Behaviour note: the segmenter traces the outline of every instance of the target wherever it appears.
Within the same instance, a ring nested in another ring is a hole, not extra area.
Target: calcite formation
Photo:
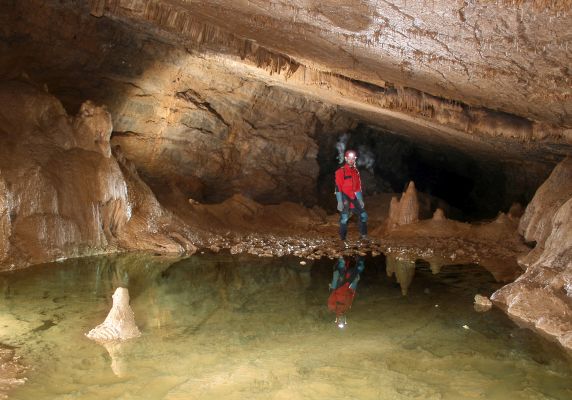
[[[128,289],[120,287],[115,290],[112,297],[113,301],[112,307],[104,322],[91,330],[86,335],[87,337],[98,342],[106,342],[123,341],[141,336],[141,333],[136,324],[134,314],[129,304],[129,294]]]
[[[112,154],[109,139],[112,130],[111,117],[105,109],[90,102],[84,103],[75,117],[69,117],[59,101],[49,94],[29,83],[13,81],[0,85],[0,162],[0,261],[4,266],[12,267],[51,261],[59,258],[130,249],[153,249],[160,252],[178,252],[193,251],[193,246],[182,223],[159,205],[153,194],[116,148],[117,160]]]
[[[481,180],[473,189],[473,198],[510,205],[513,200],[526,203],[557,162],[572,152],[572,114],[570,33],[571,1],[452,1],[280,0],[103,0],[55,1],[21,0],[3,2],[0,22],[0,268],[12,268],[74,256],[135,249],[177,253],[194,252],[196,245],[266,256],[292,254],[314,258],[339,255],[334,246],[336,221],[318,207],[317,181],[326,175],[322,144],[363,124],[392,135],[406,137],[437,159],[458,152],[453,175],[467,185],[450,191],[472,190],[470,180]],[[487,223],[472,225],[452,220],[452,207],[427,219],[433,211],[412,185],[389,211],[390,233],[373,225],[383,223],[388,208],[366,198],[374,240],[367,249],[384,251],[403,258],[428,260],[433,271],[453,263],[481,263],[500,281],[513,281],[521,271],[515,257],[527,250],[516,230],[520,213],[516,208]],[[570,160],[559,166],[523,214],[518,232],[537,247],[519,260],[526,272],[518,281],[495,294],[494,301],[520,321],[572,348],[570,333],[570,207]],[[391,171],[411,168],[419,177],[429,172],[412,151],[407,162],[397,159]],[[479,171],[493,171],[499,178],[493,181]],[[202,227],[210,232],[205,240],[198,234]]]
[[[419,203],[414,182],[410,181],[406,190],[402,195],[400,200],[397,200],[397,198],[393,197],[390,204],[389,215],[387,225],[389,229],[402,225],[414,223],[419,220]]]
[[[475,311],[480,312],[485,312],[491,309],[492,307],[492,303],[488,297],[477,294],[474,298],[474,307]]]
[[[526,272],[514,282],[494,293],[492,300],[518,322],[558,342],[568,349],[572,349],[572,275],[572,158],[567,158],[558,165],[548,179],[539,189],[523,215],[519,228],[526,240],[536,243],[535,248],[518,260]]]
[[[305,78],[315,72],[318,76],[317,85],[325,83],[335,87],[352,86],[352,80],[364,81],[377,86],[373,93],[383,96],[394,88],[408,91],[407,85],[450,99],[465,99],[471,106],[484,105],[505,111],[560,123],[562,117],[566,120],[570,104],[570,94],[563,86],[571,81],[565,66],[570,58],[567,46],[570,16],[569,2],[499,2],[482,1],[463,3],[436,1],[429,4],[407,1],[335,0],[319,1],[293,1],[263,0],[243,2],[192,0],[176,2],[161,0],[138,0],[134,1],[99,0],[91,2],[91,12],[97,16],[106,15],[131,24],[146,24],[186,40],[188,45],[213,51],[225,48],[227,56],[236,56],[291,79],[300,74]],[[431,104],[431,96],[417,92],[422,100],[428,100],[425,113],[439,113],[440,108]],[[511,132],[519,131],[518,121],[501,118]],[[415,107],[415,96],[402,97],[405,106]]]

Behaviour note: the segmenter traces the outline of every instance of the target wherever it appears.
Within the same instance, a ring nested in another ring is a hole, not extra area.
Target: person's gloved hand
[[[336,191],[335,193],[337,201],[337,210],[340,212],[344,211],[343,210],[343,205],[342,196],[341,192]]]
[[[364,208],[365,206],[365,202],[364,204],[362,193],[360,192],[356,192],[356,199],[357,199],[359,204],[361,208]]]

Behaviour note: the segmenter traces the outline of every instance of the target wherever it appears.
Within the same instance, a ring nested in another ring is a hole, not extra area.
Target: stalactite
[[[502,0],[502,4],[505,6],[518,7],[523,7],[526,3],[526,5],[531,7],[537,11],[550,11],[555,12],[558,17],[560,11],[569,11],[572,7],[572,0]]]
[[[373,85],[361,82],[330,72],[304,66],[287,56],[267,49],[250,40],[235,35],[223,29],[205,22],[194,16],[182,6],[163,3],[157,0],[142,0],[134,1],[119,8],[117,0],[90,0],[91,12],[95,15],[116,12],[127,17],[147,20],[169,31],[179,34],[188,47],[196,46],[203,51],[224,49],[224,51],[273,75],[306,85],[315,85],[325,90],[336,90],[338,95],[367,103],[377,107],[386,108],[433,120],[443,125],[477,136],[500,136],[525,142],[550,137],[572,143],[572,139],[563,128],[537,123],[518,117],[479,108],[473,108],[458,101],[436,97],[411,88],[401,87],[391,90],[387,87]],[[409,32],[414,35],[436,38],[436,32],[417,28]],[[258,15],[254,17],[257,24],[264,26],[270,25],[272,21],[269,17]],[[485,72],[486,79],[493,79],[500,71],[491,69]],[[385,25],[373,34],[380,39]],[[418,57],[425,58],[424,54],[413,53],[413,58]],[[432,55],[440,65],[444,59]],[[391,50],[396,48],[393,44],[388,44]],[[380,47],[385,48],[383,41]],[[492,42],[488,46],[492,50]]]

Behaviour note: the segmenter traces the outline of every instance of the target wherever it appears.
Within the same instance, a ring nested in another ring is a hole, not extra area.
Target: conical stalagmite
[[[396,197],[392,197],[390,204],[388,221],[387,225],[390,230],[398,226],[414,223],[419,221],[419,203],[417,193],[414,182],[411,180],[406,190],[402,195],[400,201]]]
[[[446,218],[444,212],[441,208],[437,208],[434,213],[432,219],[435,221],[441,221],[446,220]]]
[[[398,218],[398,225],[404,225],[414,223],[419,221],[419,205],[417,193],[414,182],[411,181],[408,186],[400,201],[400,206]]]
[[[104,322],[96,327],[86,334],[87,337],[99,342],[122,341],[141,336],[141,334],[135,323],[134,314],[129,304],[129,294],[127,288],[117,288],[113,296],[113,303],[112,308]]]

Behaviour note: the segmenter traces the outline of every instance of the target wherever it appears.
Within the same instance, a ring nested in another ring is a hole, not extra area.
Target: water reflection
[[[330,285],[330,294],[328,300],[328,309],[336,315],[335,323],[340,328],[344,328],[347,324],[347,313],[351,307],[356,294],[357,285],[360,279],[360,274],[364,271],[365,267],[364,257],[358,255],[354,257],[339,257],[333,268],[333,276]]]
[[[415,285],[410,287],[413,263],[389,258],[387,264],[393,277],[387,278],[384,259],[356,257],[310,261],[302,267],[298,258],[273,259],[219,254],[192,257],[172,263],[152,256],[91,258],[0,275],[0,341],[15,347],[33,369],[26,384],[14,390],[12,400],[80,398],[86,400],[129,398],[154,399],[176,399],[357,398],[524,399],[570,398],[571,370],[559,357],[558,350],[544,344],[529,332],[519,329],[497,310],[479,315],[472,308],[475,287],[491,290],[492,275],[475,266],[445,267],[437,279],[426,265],[415,271]],[[87,339],[84,333],[101,322],[111,308],[111,296],[117,284],[127,285],[136,322],[143,336],[123,343],[101,346]],[[332,329],[328,297],[344,286],[348,297],[333,301],[332,313],[349,318],[352,330]],[[405,285],[406,299],[394,279]],[[332,285],[330,294],[325,289],[326,281]],[[353,304],[359,285],[358,305]],[[347,363],[339,360],[351,360],[351,375]]]
[[[413,280],[415,273],[415,261],[410,260],[398,257],[399,256],[388,255],[386,258],[386,272],[388,277],[395,275],[396,280],[399,284],[401,288],[402,295],[407,295],[410,286]]]

